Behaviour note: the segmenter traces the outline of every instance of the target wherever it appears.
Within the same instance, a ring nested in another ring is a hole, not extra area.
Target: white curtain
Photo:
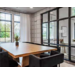
[[[20,14],[21,18],[20,31],[20,41],[23,42],[31,42],[31,38],[30,29],[30,23],[31,25],[30,21],[31,23],[30,19],[30,15],[28,14]]]

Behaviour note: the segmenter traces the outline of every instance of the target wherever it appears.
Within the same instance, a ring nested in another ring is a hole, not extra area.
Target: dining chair
[[[16,61],[9,57],[8,53],[6,51],[2,50],[0,52],[0,67],[17,67],[18,65],[18,63]]]
[[[45,54],[43,58],[43,56],[38,57],[34,55],[30,55],[29,58],[29,67],[58,67],[56,66],[64,61],[64,54],[60,53],[56,51],[51,51],[51,55],[47,55],[46,57]]]

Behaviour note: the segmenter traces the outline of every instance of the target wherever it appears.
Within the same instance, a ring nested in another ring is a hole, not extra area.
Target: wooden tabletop
[[[19,44],[18,48],[16,45],[15,47],[15,43],[3,43],[2,45],[1,43],[1,48],[9,53],[9,55],[10,55],[14,58],[22,57],[27,56],[31,54],[39,54],[44,52],[48,52],[52,50],[57,50],[57,48],[50,47],[37,45],[33,44],[23,43],[19,43]]]

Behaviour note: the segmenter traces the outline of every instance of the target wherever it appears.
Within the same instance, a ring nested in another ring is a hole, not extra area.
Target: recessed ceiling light
[[[33,7],[29,7],[32,9],[33,9]]]

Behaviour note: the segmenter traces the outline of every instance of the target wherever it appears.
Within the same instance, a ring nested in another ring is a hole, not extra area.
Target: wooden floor
[[[60,67],[75,67],[75,63],[74,63],[67,61],[63,60],[65,61],[61,64],[60,63]]]

